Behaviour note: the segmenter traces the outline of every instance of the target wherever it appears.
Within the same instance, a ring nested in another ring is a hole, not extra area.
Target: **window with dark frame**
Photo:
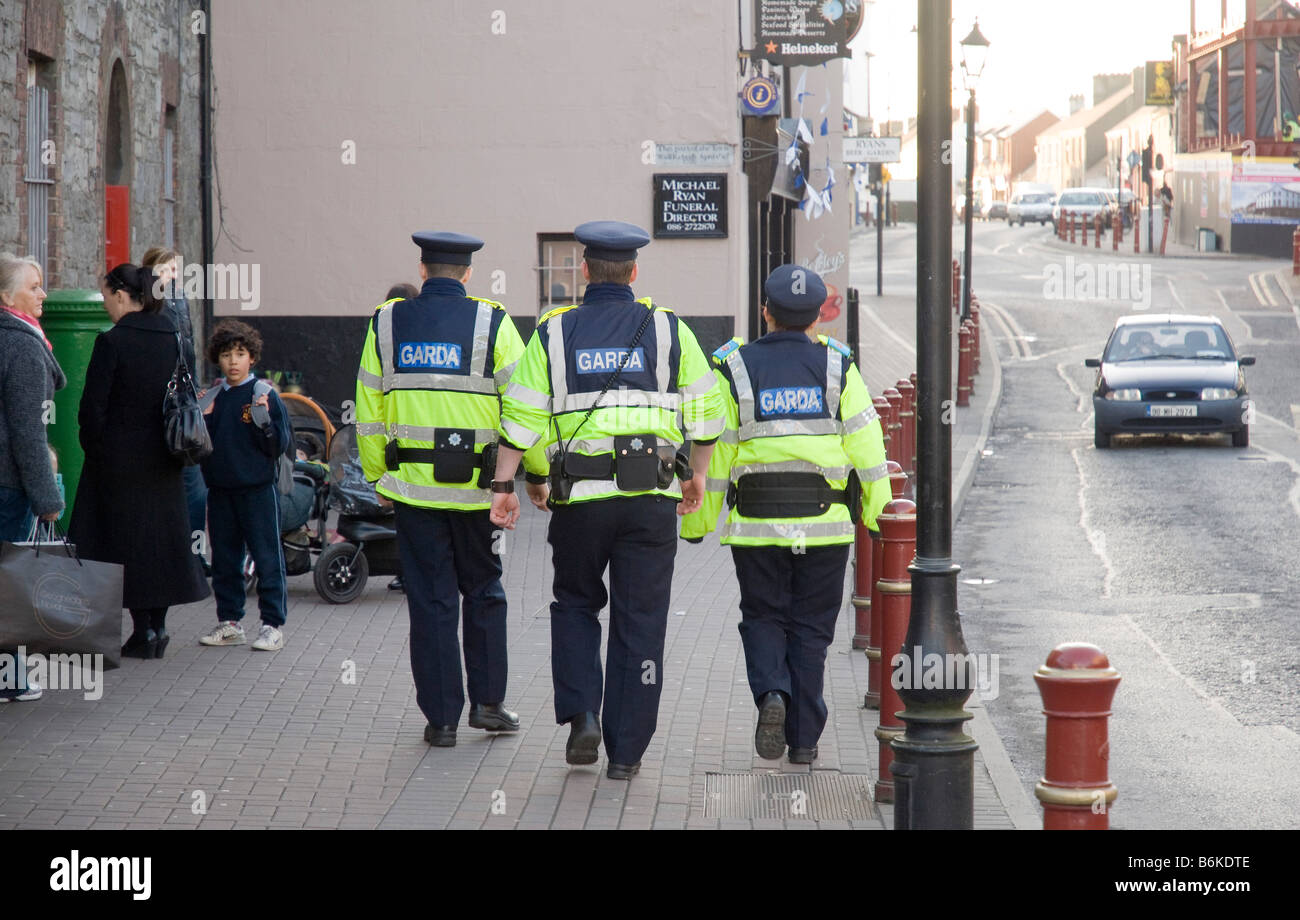
[[[53,169],[54,150],[51,121],[50,86],[52,81],[51,64],[29,55],[27,74],[27,99],[24,180],[27,208],[26,238],[28,254],[38,261],[45,277],[49,279],[50,233],[50,199],[54,184]]]
[[[583,247],[571,234],[538,234],[539,315],[557,307],[581,303],[586,285],[581,268]]]
[[[164,116],[163,175],[164,245],[170,249],[176,249],[175,216],[176,205],[175,186],[176,111],[174,106],[167,105]]]

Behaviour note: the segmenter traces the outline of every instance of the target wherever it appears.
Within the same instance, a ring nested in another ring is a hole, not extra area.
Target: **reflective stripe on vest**
[[[377,338],[382,370],[381,388],[384,393],[401,389],[437,389],[497,394],[495,379],[483,375],[486,365],[493,307],[486,302],[476,302],[477,310],[473,335],[472,353],[468,375],[418,373],[397,375],[394,361],[395,351],[392,310],[396,304],[390,304],[380,309],[377,327]]]
[[[600,407],[659,408],[675,411],[681,408],[681,393],[668,393],[670,368],[671,333],[667,311],[655,310],[647,300],[637,300],[651,311],[657,340],[656,371],[656,391],[622,388],[608,391],[606,397],[615,397]],[[570,394],[567,385],[567,353],[565,348],[561,312],[548,321],[548,354],[550,369],[553,414],[589,409],[596,403],[600,391]]]
[[[777,538],[790,539],[816,539],[828,537],[853,537],[856,526],[849,520],[841,522],[813,523],[778,523],[728,522],[723,525],[722,537],[756,538],[761,539]]]
[[[752,384],[739,348],[726,355],[726,359],[731,370],[737,393],[739,426],[738,438],[742,441],[765,437],[778,437],[796,435],[814,435],[841,434],[845,426],[832,415],[838,408],[842,384],[842,363],[839,352],[827,348],[827,383],[824,405],[833,417],[826,419],[812,419],[805,421],[788,419],[765,421],[758,421]]]
[[[404,498],[419,501],[459,504],[490,504],[492,493],[488,489],[468,488],[460,489],[447,487],[416,485],[397,479],[391,471],[382,476],[377,485],[386,489]]]

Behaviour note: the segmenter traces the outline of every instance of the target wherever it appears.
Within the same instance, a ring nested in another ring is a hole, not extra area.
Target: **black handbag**
[[[163,405],[164,439],[169,452],[185,466],[194,465],[211,454],[213,449],[190,370],[186,364],[179,334],[176,337],[178,349],[178,358],[172,377],[168,383]]]

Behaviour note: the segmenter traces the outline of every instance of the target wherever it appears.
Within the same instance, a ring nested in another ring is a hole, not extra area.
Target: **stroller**
[[[400,574],[394,511],[380,506],[374,487],[363,475],[355,439],[355,426],[348,424],[334,432],[329,444],[328,510],[338,511],[337,532],[345,542],[331,543],[321,549],[314,571],[315,587],[323,599],[334,604],[349,603],[360,595],[370,574],[393,576]]]

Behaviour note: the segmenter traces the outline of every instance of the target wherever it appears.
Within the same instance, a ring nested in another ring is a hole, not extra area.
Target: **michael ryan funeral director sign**
[[[654,174],[654,237],[659,238],[727,238],[727,174],[692,173],[688,174]]]

